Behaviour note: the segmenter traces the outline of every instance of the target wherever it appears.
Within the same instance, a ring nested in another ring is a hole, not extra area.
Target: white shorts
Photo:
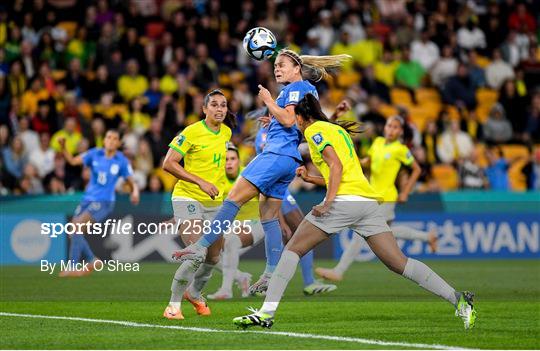
[[[396,203],[394,202],[386,202],[380,205],[382,212],[382,214],[386,221],[389,222],[393,221],[395,218],[395,211]]]
[[[321,217],[314,216],[311,211],[306,215],[305,219],[315,226],[328,234],[338,233],[347,228],[354,231],[364,238],[374,235],[390,231],[382,212],[381,207],[376,200],[354,195],[338,195],[328,212]]]
[[[181,221],[192,220],[199,219],[205,221],[207,220],[212,221],[221,207],[222,206],[212,206],[214,207],[205,206],[200,202],[196,200],[190,198],[184,197],[172,197],[172,203],[174,215],[176,222]]]

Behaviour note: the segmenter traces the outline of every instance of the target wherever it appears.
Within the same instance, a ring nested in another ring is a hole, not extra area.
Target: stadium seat
[[[434,178],[438,183],[440,188],[444,191],[451,191],[457,189],[459,184],[458,174],[455,168],[450,165],[443,164],[439,165],[434,165],[432,168],[432,174]]]
[[[351,86],[360,82],[361,76],[358,72],[352,71],[350,72],[343,72],[338,74],[336,78],[337,84],[337,86],[341,88],[346,88],[344,89],[351,87]]]
[[[521,158],[525,159],[529,157],[529,152],[527,148],[523,145],[516,145],[512,144],[510,145],[503,145],[501,146],[503,153],[504,157],[510,161],[515,160],[519,158]]]
[[[476,97],[478,105],[479,106],[488,106],[491,108],[492,105],[498,101],[498,92],[495,90],[484,88],[479,88],[476,92]]]
[[[78,25],[78,23],[74,21],[62,21],[57,24],[57,26],[66,31],[68,38],[71,38],[75,36]]]
[[[398,111],[394,106],[386,104],[381,104],[378,110],[383,116],[387,118],[395,115],[399,112]]]
[[[422,105],[425,104],[436,104],[440,105],[441,101],[441,98],[439,93],[436,89],[430,88],[420,88],[416,90],[416,98],[418,102],[418,104]]]
[[[408,107],[413,105],[410,93],[406,90],[398,88],[392,88],[390,91],[390,95],[392,104],[397,105],[404,105]]]
[[[151,39],[159,39],[165,30],[165,24],[162,22],[151,22],[146,25],[146,36]]]

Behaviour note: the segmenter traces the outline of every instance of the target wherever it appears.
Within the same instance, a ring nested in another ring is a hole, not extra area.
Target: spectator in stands
[[[211,50],[211,56],[222,71],[226,73],[236,68],[236,58],[237,52],[235,48],[232,43],[228,33],[223,31],[218,34],[218,45]]]
[[[365,31],[359,17],[357,13],[353,12],[346,13],[346,18],[342,25],[340,29],[341,33],[345,32],[349,34],[349,39],[350,43],[355,43],[365,38]]]
[[[142,139],[139,144],[138,147],[133,164],[133,167],[136,173],[143,174],[145,181],[154,168],[154,163],[152,154],[151,149],[149,144],[146,140]]]
[[[385,49],[383,53],[382,60],[375,63],[374,68],[374,72],[375,78],[379,81],[383,83],[388,87],[394,86],[395,78],[395,74],[400,62],[394,59],[393,53],[389,50]]]
[[[468,58],[467,67],[468,65],[469,75],[475,89],[477,89],[485,86],[486,84],[485,72],[483,68],[478,64],[478,53],[474,50],[470,50],[467,57]]]
[[[148,86],[148,82],[147,78],[139,74],[139,65],[135,59],[130,59],[127,63],[127,72],[119,78],[118,83],[118,91],[120,96],[127,102],[134,98],[143,94],[147,90]]]
[[[514,68],[524,59],[528,56],[529,41],[527,35],[522,33],[521,34],[515,31],[510,31],[505,42],[501,46],[500,48],[503,59],[510,64]]]
[[[442,51],[442,56],[434,65],[432,69],[430,74],[432,83],[440,89],[442,89],[445,85],[447,80],[452,76],[456,75],[458,66],[458,61],[453,55],[451,46],[445,45]]]
[[[8,114],[10,109],[11,97],[7,86],[6,77],[3,73],[0,73],[0,124],[5,124],[9,123]]]
[[[193,84],[199,87],[204,91],[208,90],[210,86],[217,84],[218,72],[218,68],[214,60],[208,56],[208,46],[204,43],[199,43],[196,48],[196,56],[193,67],[194,71]]]
[[[164,187],[162,182],[160,178],[156,175],[155,174],[151,174],[148,179],[147,182],[147,187],[145,190],[152,193],[159,193],[164,191]]]
[[[159,88],[162,93],[167,95],[171,95],[178,91],[179,86],[177,81],[178,67],[176,62],[172,61],[167,65],[166,74],[159,80]]]
[[[503,153],[499,146],[494,148],[485,150],[485,156],[489,165],[485,168],[485,173],[491,190],[502,191],[506,191],[510,190],[508,175],[509,165],[508,161],[504,157]]]
[[[81,61],[77,58],[73,58],[69,63],[69,68],[66,76],[63,81],[65,85],[67,90],[74,91],[77,97],[77,98],[81,98],[86,93],[83,89],[87,86],[87,81],[82,70]]]
[[[150,81],[150,85],[148,89],[144,94],[144,99],[146,103],[146,106],[151,114],[154,115],[158,110],[160,102],[164,94],[160,90],[160,79],[157,77],[152,77]]]
[[[38,195],[44,193],[44,188],[41,180],[39,176],[36,168],[31,164],[26,164],[24,168],[23,176],[19,183],[19,189],[16,190],[19,191],[23,194]]]
[[[27,78],[22,69],[22,64],[20,60],[15,60],[11,63],[10,72],[7,78],[8,88],[11,96],[17,97],[21,97],[24,93],[27,87],[27,82],[28,82]]]
[[[49,96],[48,92],[44,89],[42,84],[40,80],[36,77],[30,83],[30,90],[25,91],[21,98],[21,113],[28,115],[33,115],[37,112],[38,108],[38,100],[48,100]]]
[[[437,192],[439,189],[437,181],[433,178],[432,173],[432,164],[428,162],[426,157],[426,153],[423,147],[417,147],[413,149],[413,154],[416,161],[419,165],[421,169],[421,173],[417,181],[416,188],[417,191],[422,193],[425,192]]]
[[[473,49],[480,50],[485,49],[487,45],[485,35],[483,31],[478,26],[478,22],[476,18],[471,18],[467,21],[466,25],[461,27],[457,32],[457,40],[459,45],[462,49],[469,50]]]
[[[339,40],[331,47],[330,51],[330,55],[347,54],[352,55],[353,45],[350,40],[350,36],[349,32],[342,30],[340,33]],[[353,62],[348,61],[343,64],[342,69],[345,72],[350,72],[353,68]]]
[[[516,7],[516,11],[511,14],[508,19],[508,24],[509,28],[514,30],[518,30],[524,27],[527,32],[534,32],[536,29],[536,22],[534,17],[528,10],[525,3],[519,3]]]
[[[319,22],[309,31],[313,31],[319,39],[319,48],[323,54],[327,54],[335,40],[335,31],[332,25],[332,21],[331,17],[332,15],[330,10],[325,9],[319,12]]]
[[[354,62],[363,68],[373,64],[381,59],[383,48],[382,43],[375,37],[375,33],[373,27],[368,27],[366,31],[366,38],[357,42],[357,43],[353,45],[353,54],[352,54]]]
[[[367,105],[367,111],[360,118],[361,122],[366,123],[371,123],[373,126],[373,130],[376,136],[383,136],[384,127],[386,123],[386,119],[379,111],[381,103],[379,97],[375,95],[368,96]]]
[[[128,60],[133,59],[140,63],[145,62],[144,52],[143,48],[139,42],[139,38],[138,36],[137,29],[132,27],[128,29],[123,37],[119,43],[119,47],[123,54],[124,59]]]
[[[514,139],[517,141],[524,141],[526,138],[524,134],[527,124],[527,105],[528,99],[525,97],[519,96],[516,86],[515,80],[510,79],[505,81],[500,90],[499,95],[499,102],[502,106],[511,124],[514,135]]]
[[[105,124],[102,118],[93,118],[90,127],[90,134],[88,137],[89,144],[89,148],[93,148],[96,147],[100,148],[104,146],[103,142],[104,140],[104,136],[106,131]]]
[[[158,119],[152,119],[149,131],[143,136],[148,142],[150,146],[152,152],[152,156],[154,164],[154,168],[160,167],[161,160],[164,156],[163,149],[166,149],[168,144],[170,140],[164,137],[162,133],[162,122]]]
[[[389,88],[384,84],[375,78],[373,66],[367,66],[364,70],[360,84],[361,88],[369,95],[375,95],[387,103],[390,103],[390,99]]]
[[[419,88],[421,85],[426,72],[422,66],[417,62],[410,59],[410,51],[408,47],[404,47],[402,54],[402,60],[398,67],[396,71],[396,81],[397,85],[403,87],[407,89],[412,90]]]
[[[75,155],[77,150],[78,145],[82,138],[81,133],[76,130],[77,122],[75,118],[71,117],[65,120],[64,127],[60,130],[53,134],[51,141],[51,146],[57,153],[62,151],[59,141],[60,138],[65,139],[65,142],[67,151],[73,155]]]
[[[531,105],[528,116],[526,133],[527,139],[535,143],[540,143],[540,90],[537,89],[533,95],[531,100]]]
[[[2,149],[2,158],[5,171],[4,175],[5,179],[2,181],[5,186],[11,189],[14,189],[17,183],[18,179],[22,178],[23,174],[23,170],[27,163],[27,159],[25,155],[25,151],[24,146],[22,140],[19,136],[15,136],[11,141],[10,145]]]
[[[507,120],[504,108],[500,103],[496,103],[492,108],[489,114],[488,120],[486,122],[483,128],[484,136],[485,141],[489,143],[498,144],[504,143],[509,141],[512,137],[512,127],[511,123]]]
[[[142,72],[145,76],[150,77],[157,76],[161,74],[163,70],[162,69],[162,64],[158,61],[157,56],[157,48],[155,42],[148,42],[144,47],[144,62],[142,66],[143,72]]]
[[[110,77],[106,65],[101,65],[97,67],[95,79],[88,82],[88,87],[86,95],[88,99],[91,103],[97,103],[100,99],[103,94],[107,93],[116,92],[116,87],[113,81]]]
[[[433,121],[428,121],[425,127],[425,129],[422,135],[422,148],[423,154],[426,164],[431,165],[438,163],[439,159],[437,153],[438,137],[439,139],[437,124]]]
[[[35,59],[32,52],[33,47],[31,42],[26,40],[21,43],[21,50],[20,54],[24,69],[27,77],[34,77],[37,72],[37,68],[38,64]]]
[[[452,120],[447,126],[445,130],[440,137],[437,144],[437,153],[442,163],[452,163],[462,158],[466,158],[470,156],[474,149],[474,145],[471,137],[466,133],[460,130],[459,120]]]
[[[411,43],[411,60],[416,61],[421,64],[423,68],[428,72],[438,60],[440,56],[439,49],[435,43],[430,40],[430,35],[428,31],[424,30],[421,35],[420,39],[416,40]]]
[[[467,190],[480,190],[484,189],[488,187],[488,182],[485,175],[484,170],[478,164],[478,156],[477,151],[473,149],[469,156],[465,158],[459,162],[458,170],[459,178],[459,185],[460,189]]]
[[[77,58],[80,62],[82,67],[91,67],[95,59],[96,51],[96,46],[94,42],[89,42],[87,39],[87,29],[84,27],[79,27],[77,30],[76,36],[69,41],[66,48],[66,57],[69,62],[74,58]]]
[[[149,129],[151,122],[151,117],[143,110],[143,106],[142,99],[138,97],[133,99],[129,104],[129,108],[127,112],[122,116],[124,120],[132,131],[138,136],[142,136]]]
[[[487,83],[491,89],[499,90],[506,79],[512,79],[515,77],[513,69],[510,65],[503,60],[500,50],[496,49],[493,52],[492,61],[486,68],[485,73]]]
[[[301,49],[301,53],[305,55],[319,56],[323,55],[323,52],[320,47],[319,44],[320,39],[318,35],[315,31],[310,29],[306,34],[307,38],[306,42],[305,43],[302,47]]]
[[[470,110],[474,109],[476,106],[476,94],[475,87],[469,76],[468,68],[464,63],[460,63],[458,66],[456,75],[449,78],[444,87],[443,92],[443,97],[446,103],[452,104],[461,107],[465,107]]]
[[[415,39],[416,34],[414,26],[414,17],[411,15],[407,15],[403,24],[397,28],[396,33],[397,41],[398,45],[402,47],[407,46]]]
[[[19,122],[19,126],[17,135],[21,138],[25,152],[25,156],[28,156],[30,152],[38,148],[40,143],[39,140],[39,135],[34,130],[30,129],[30,125],[28,117],[22,117]]]

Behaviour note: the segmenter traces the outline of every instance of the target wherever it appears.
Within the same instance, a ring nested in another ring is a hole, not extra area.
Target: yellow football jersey
[[[308,144],[312,161],[319,170],[323,177],[327,186],[330,172],[328,164],[324,160],[322,156],[322,152],[326,146],[330,145],[333,147],[341,162],[343,167],[343,172],[341,182],[338,189],[337,195],[356,195],[379,200],[383,198],[373,189],[364,175],[358,158],[354,149],[353,143],[347,131],[338,125],[327,122],[318,121],[307,127],[304,133]]]
[[[384,137],[377,137],[368,151],[371,161],[371,168],[370,182],[374,189],[383,195],[384,201],[396,201],[398,197],[398,192],[395,185],[395,181],[402,164],[409,167],[413,162],[414,158],[407,146],[403,145],[400,141],[397,140],[391,143],[387,144]]]
[[[184,167],[186,171],[199,177],[213,184],[221,191],[214,201],[195,184],[181,180],[177,181],[172,193],[172,197],[187,197],[201,202],[206,206],[216,206],[221,204],[226,182],[225,163],[226,159],[227,145],[231,137],[232,133],[230,128],[222,124],[219,131],[215,132],[208,128],[204,120],[184,128],[185,129],[170,142],[169,147],[182,154],[184,158]]]
[[[243,205],[237,215],[235,219],[241,221],[246,220],[259,219],[259,204],[258,197],[256,196],[248,202]],[[234,179],[227,178],[225,185],[223,198],[226,198],[228,194],[232,188],[235,182],[238,177]],[[244,167],[241,167],[239,171],[238,175],[240,175]]]

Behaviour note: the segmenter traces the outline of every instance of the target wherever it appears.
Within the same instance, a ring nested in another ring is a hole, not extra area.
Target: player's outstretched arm
[[[283,108],[279,107],[273,99],[269,91],[261,85],[259,85],[259,96],[268,108],[270,114],[274,116],[278,121],[281,124],[285,127],[289,128],[296,124],[296,118],[294,112],[294,106],[290,105]]]
[[[319,186],[326,186],[326,184],[323,177],[319,176],[317,176],[309,175],[307,170],[305,166],[300,166],[302,167],[298,167],[296,171],[296,175],[300,177],[305,181]]]
[[[401,202],[406,202],[408,199],[408,197],[413,188],[417,181],[421,173],[421,168],[419,165],[416,160],[411,164],[412,170],[412,172],[403,188],[398,197],[398,201]]]
[[[130,200],[133,205],[137,205],[139,203],[140,199],[140,192],[138,186],[133,177],[134,176],[130,176],[126,178],[126,182],[130,187],[131,191],[130,192]]]
[[[213,199],[219,194],[218,188],[214,185],[193,174],[186,171],[180,164],[182,158],[182,154],[175,150],[170,147],[167,153],[163,162],[162,169],[163,169],[177,178],[197,185],[207,194]]]
[[[61,147],[62,154],[66,162],[72,166],[78,166],[83,164],[83,160],[82,155],[78,155],[74,157],[67,149],[66,146],[66,139],[64,138],[60,138],[59,137],[58,142]]]

